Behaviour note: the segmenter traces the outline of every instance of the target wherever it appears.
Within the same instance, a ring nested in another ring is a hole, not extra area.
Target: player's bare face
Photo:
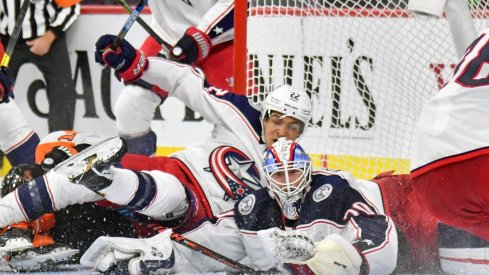
[[[264,132],[265,142],[267,146],[271,146],[275,142],[281,137],[286,137],[287,139],[295,141],[300,135],[301,123],[300,121],[294,118],[290,117],[278,112],[272,112],[269,117],[265,119],[264,126]]]

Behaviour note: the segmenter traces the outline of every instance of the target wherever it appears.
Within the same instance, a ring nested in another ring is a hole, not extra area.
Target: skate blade
[[[53,170],[57,173],[68,177],[72,181],[76,180],[79,177],[87,172],[91,167],[92,163],[99,160],[104,161],[109,159],[118,153],[122,149],[123,145],[123,141],[118,137],[113,137],[104,140],[97,144],[89,147],[66,160],[57,165]]]
[[[11,257],[9,263],[10,267],[16,270],[23,271],[28,271],[37,270],[47,266],[53,267],[64,262],[68,261],[75,255],[79,253],[79,249],[65,248],[57,248],[45,254],[39,254],[34,251],[27,251],[17,255]]]

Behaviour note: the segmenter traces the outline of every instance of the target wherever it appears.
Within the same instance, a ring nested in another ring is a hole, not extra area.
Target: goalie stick
[[[170,239],[188,248],[203,254],[217,261],[237,270],[237,271],[241,273],[252,274],[272,274],[279,273],[274,269],[266,271],[258,271],[250,267],[240,263],[204,246],[185,237],[178,233],[172,232]],[[135,213],[131,212],[125,210],[125,208],[119,208],[121,209],[116,209],[119,213],[129,219],[149,227],[150,228],[158,233],[160,233],[169,228],[167,228],[159,224],[154,222],[151,218],[144,217],[140,214]]]
[[[9,40],[3,56],[0,65],[2,67],[8,67],[15,45],[17,42],[19,36],[22,29],[22,24],[24,20],[26,14],[31,2],[33,3],[39,0],[24,0],[23,2],[17,18],[16,21],[14,28]]]
[[[125,23],[121,30],[118,34],[112,45],[111,49],[115,50],[117,49],[127,33],[139,16],[142,10],[145,6],[148,0],[140,0]]]
[[[172,233],[170,237],[172,240],[180,244],[214,259],[241,272],[248,274],[261,274],[262,272],[256,270],[231,259],[208,248],[193,241],[192,241],[177,233]]]
[[[168,52],[169,50],[172,46],[161,38],[143,19],[138,16],[136,20],[145,31],[156,40],[159,44],[163,46],[165,51]],[[117,0],[118,4],[128,13],[131,14],[133,11],[131,7],[129,5],[125,0]]]

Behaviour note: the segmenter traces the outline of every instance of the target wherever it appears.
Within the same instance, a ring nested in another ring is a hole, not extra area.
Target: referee
[[[48,125],[49,132],[60,130],[68,130],[73,129],[76,98],[75,85],[72,78],[71,67],[66,42],[65,32],[78,18],[80,11],[79,0],[36,0],[31,3],[24,19],[21,33],[17,42],[8,67],[16,80],[20,66],[26,63],[32,63],[38,67],[46,81],[46,90],[49,104]],[[31,0],[0,0],[0,31],[2,44],[5,48],[15,26],[16,19],[23,1]]]

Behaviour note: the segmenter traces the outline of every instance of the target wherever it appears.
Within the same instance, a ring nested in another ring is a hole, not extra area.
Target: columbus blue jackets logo
[[[215,149],[211,154],[209,158],[210,167],[204,169],[204,170],[212,173],[225,192],[224,200],[229,200],[230,198],[234,200],[240,199],[250,193],[251,190],[255,190],[261,188],[259,172],[254,163],[249,157],[239,150],[235,148],[227,146],[222,146]]]
[[[330,195],[333,190],[333,188],[330,184],[327,184],[323,185],[313,192],[313,199],[315,202],[319,202],[325,199]]]
[[[247,196],[239,202],[238,206],[238,210],[242,215],[246,215],[250,214],[254,207],[256,200],[255,196],[252,194]]]

